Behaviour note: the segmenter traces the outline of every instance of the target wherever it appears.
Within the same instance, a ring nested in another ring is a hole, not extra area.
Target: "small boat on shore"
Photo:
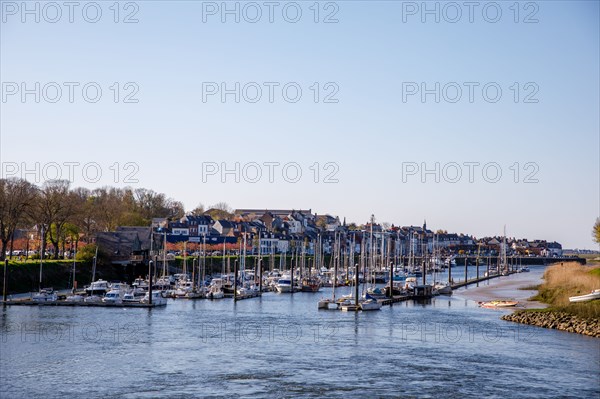
[[[569,297],[569,301],[572,303],[580,302],[584,302],[593,300],[600,299],[600,289],[596,289],[591,292],[591,293],[583,295],[577,296]]]
[[[489,308],[498,308],[515,307],[518,303],[518,301],[512,300],[495,300],[491,301],[483,302],[479,302],[479,307]]]

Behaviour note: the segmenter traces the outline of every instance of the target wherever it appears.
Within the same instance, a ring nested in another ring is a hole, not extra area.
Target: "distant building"
[[[157,240],[152,233],[152,227],[132,227],[125,226],[117,228],[114,232],[101,232],[97,234],[96,242],[100,251],[109,258],[110,262],[114,264],[129,265],[143,264],[149,260],[151,247],[157,248],[160,244],[160,239]],[[153,237],[155,241],[151,243]]]

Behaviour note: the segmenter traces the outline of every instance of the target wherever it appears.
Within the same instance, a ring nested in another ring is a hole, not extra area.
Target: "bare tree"
[[[225,202],[219,202],[219,203],[212,205],[206,213],[210,215],[214,220],[223,219],[230,219],[233,215],[233,209]]]
[[[1,260],[5,258],[6,250],[9,241],[13,240],[15,231],[19,225],[23,223],[27,215],[27,212],[32,205],[36,192],[35,186],[23,179],[0,179],[0,240],[2,244],[2,251],[0,255]]]
[[[204,205],[201,203],[200,203],[189,213],[193,216],[200,216],[205,212]]]
[[[47,237],[53,245],[54,249],[54,259],[58,259],[59,253],[59,244],[60,240],[64,235],[63,227],[74,215],[76,210],[74,196],[69,190],[69,182],[65,180],[55,180],[44,183],[34,204],[32,213],[34,218],[44,231],[41,250],[45,252],[46,240]]]
[[[167,218],[174,220],[181,219],[185,214],[185,210],[183,205],[182,202],[171,199],[168,199],[165,205],[166,205],[167,211],[168,211]],[[161,215],[157,215],[155,216],[159,216]]]

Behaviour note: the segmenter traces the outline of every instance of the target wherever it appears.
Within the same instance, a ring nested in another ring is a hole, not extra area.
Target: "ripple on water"
[[[315,303],[323,295],[268,295],[234,304],[230,301],[170,301],[166,308],[158,310],[129,309],[123,312],[113,309],[12,307],[2,310],[1,327],[30,323],[57,326],[77,323],[80,327],[95,324],[105,331],[100,339],[84,339],[79,329],[72,340],[43,341],[36,343],[22,339],[18,333],[3,335],[0,341],[0,397],[14,398],[43,396],[48,399],[70,397],[84,393],[86,398],[116,397],[130,399],[165,398],[360,398],[427,397],[436,398],[493,397],[500,398],[555,397],[599,397],[600,393],[597,377],[591,370],[599,370],[598,340],[544,329],[515,330],[514,324],[498,320],[499,315],[476,307],[472,302],[457,298],[444,298],[426,306],[402,303],[372,313],[318,312]],[[247,329],[248,335],[240,335],[237,325]],[[119,327],[121,334],[115,336],[113,326]],[[451,335],[460,327],[463,335]],[[290,335],[282,334],[289,325]]]

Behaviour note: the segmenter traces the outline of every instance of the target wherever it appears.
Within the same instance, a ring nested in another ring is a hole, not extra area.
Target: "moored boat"
[[[372,299],[367,299],[367,300],[360,302],[359,305],[360,309],[363,311],[380,310],[382,306],[383,305],[376,300]]]
[[[318,309],[323,309],[334,310],[338,308],[338,304],[336,301],[329,298],[323,298],[325,299],[321,299],[318,303]]]
[[[438,294],[439,295],[451,295],[452,293],[452,289],[451,284],[438,282],[434,286],[434,293]]]
[[[99,296],[104,296],[110,289],[109,283],[106,281],[101,279],[91,283],[90,286],[86,287],[85,290],[87,295],[90,296],[94,295]]]
[[[84,302],[87,303],[95,303],[102,302],[102,297],[101,297],[97,295],[92,295],[84,298]]]
[[[120,304],[123,302],[122,297],[119,290],[111,290],[102,298],[102,302],[110,304]]]
[[[138,286],[138,287],[134,288],[123,295],[122,301],[128,303],[139,303],[141,300],[145,295],[146,291]]]
[[[153,291],[152,294],[152,304],[155,306],[163,306],[167,305],[167,299],[165,298],[161,295],[161,291]],[[150,293],[148,292],[147,291],[144,297],[140,302],[144,304],[149,304],[150,298]]]
[[[292,291],[292,284],[291,277],[288,275],[283,275],[277,282],[275,287],[276,287],[277,292],[282,293],[287,293]]]
[[[68,302],[82,302],[84,301],[84,297],[81,295],[77,294],[73,294],[66,297],[65,301]]]
[[[498,308],[515,307],[518,303],[518,301],[512,300],[495,300],[491,301],[483,302],[479,302],[479,307],[489,308]]]
[[[32,300],[36,302],[55,302],[57,299],[57,295],[53,288],[44,288],[39,291],[39,292],[32,295]]]
[[[577,296],[569,297],[569,301],[573,303],[578,302],[584,302],[593,300],[600,299],[600,289],[596,289],[591,292],[591,293],[583,295]]]
[[[307,278],[303,279],[302,284],[302,292],[317,292],[321,289],[321,284],[320,280],[316,277],[309,277],[311,278]]]

